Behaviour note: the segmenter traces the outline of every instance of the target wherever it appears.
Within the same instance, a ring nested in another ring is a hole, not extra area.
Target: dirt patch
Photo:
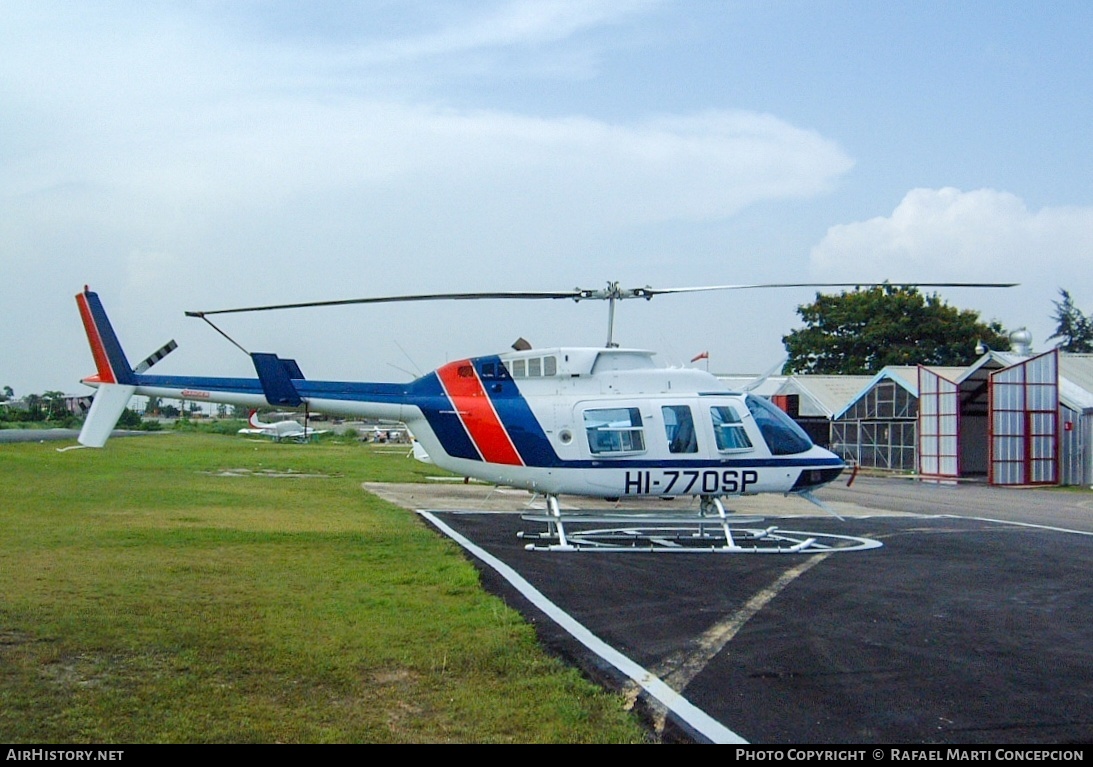
[[[233,468],[201,473],[213,476],[224,477],[249,477],[302,479],[315,478],[329,478],[342,476],[338,474],[328,474],[309,472],[299,472],[292,470],[280,470],[264,469],[256,470],[241,468]]]

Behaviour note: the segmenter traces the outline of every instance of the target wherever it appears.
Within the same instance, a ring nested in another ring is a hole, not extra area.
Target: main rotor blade
[[[349,305],[444,300],[520,299],[568,299],[577,300],[590,297],[589,292],[575,289],[568,291],[514,291],[492,292],[444,293],[375,297],[268,305],[205,311],[187,311],[185,316],[198,317],[219,314],[267,311],[316,307],[323,307]]]
[[[857,282],[859,283],[782,283],[750,284],[664,288],[643,287],[627,291],[632,294],[621,297],[642,297],[649,298],[655,295],[696,292],[755,289],[786,288],[866,288],[883,287],[906,288],[933,288],[946,287],[969,288],[1001,288],[1016,287],[1016,283],[873,283]]]
[[[612,301],[633,298],[643,298],[648,300],[657,295],[717,291],[784,288],[864,288],[884,287],[905,288],[935,288],[946,287],[969,288],[996,288],[1015,287],[1016,283],[860,283],[777,283],[658,288],[648,286],[628,289],[620,288],[617,283],[608,283],[606,289],[575,289],[563,291],[502,291],[417,294],[279,304],[201,311],[186,311],[186,316],[203,318],[209,315],[351,305],[448,300],[475,300],[498,299],[533,300],[544,299],[570,299],[575,301],[599,299]]]

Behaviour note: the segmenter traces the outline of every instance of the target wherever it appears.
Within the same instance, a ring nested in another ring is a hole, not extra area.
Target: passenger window
[[[697,439],[691,409],[683,404],[678,406],[662,406],[662,413],[670,452],[674,454],[697,453]]]
[[[718,451],[735,451],[752,449],[752,445],[748,437],[744,426],[735,410],[729,406],[713,406],[710,410]]]
[[[642,421],[638,408],[587,409],[584,413],[584,421],[589,447],[593,454],[624,453],[641,452],[645,450]]]
[[[556,357],[552,356],[543,357],[543,375],[551,377],[557,375],[557,362]]]
[[[532,358],[528,360],[528,377],[541,377],[541,358]]]
[[[512,378],[524,378],[526,369],[526,361],[522,359],[513,360],[512,365]]]

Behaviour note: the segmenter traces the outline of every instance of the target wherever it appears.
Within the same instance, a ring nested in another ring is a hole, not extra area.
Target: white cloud
[[[283,227],[294,216],[284,209],[339,195],[375,210],[398,209],[386,219],[416,230],[431,220],[466,218],[467,230],[480,230],[485,222],[530,222],[535,230],[567,228],[575,235],[639,222],[721,220],[758,201],[806,197],[828,190],[853,164],[839,146],[824,137],[768,115],[728,110],[607,120],[585,115],[543,117],[504,109],[449,108],[442,96],[407,100],[396,93],[362,92],[375,72],[364,65],[346,80],[344,56],[374,50],[368,42],[317,46],[292,38],[254,40],[240,32],[232,18],[187,13],[185,8],[130,13],[108,6],[51,22],[28,12],[0,42],[11,44],[15,65],[0,74],[0,94],[11,100],[0,121],[12,148],[0,164],[0,195],[49,214],[49,226],[64,226],[65,211],[134,232],[140,241],[124,243],[124,250],[163,250],[172,233],[234,216],[267,216]],[[658,2],[493,2],[456,13],[428,6],[427,32],[398,36],[388,45],[429,56],[502,47],[532,48],[610,26],[656,7]],[[433,60],[428,71],[443,80],[446,63]]]
[[[1088,268],[1093,249],[1093,207],[1056,207],[1033,211],[1016,195],[988,188],[966,192],[948,187],[939,189],[915,189],[909,192],[889,216],[831,227],[821,242],[810,251],[814,278],[826,281],[1019,282],[1021,287],[998,294],[960,294],[971,307],[990,307],[980,312],[987,318],[998,315],[1008,327],[1028,326],[1034,332],[1035,340],[1043,349],[1053,328],[1050,319],[1058,288],[1067,288],[1085,311],[1093,310],[1093,279]]]
[[[50,209],[50,226],[64,225],[65,209],[85,227],[100,213],[101,226],[120,225],[134,235],[153,240],[124,245],[146,249],[183,228],[194,234],[206,222],[221,223],[227,216],[268,218],[273,229],[288,226],[302,204],[325,199],[345,207],[347,216],[383,211],[386,231],[419,229],[438,218],[463,221],[465,231],[478,230],[492,222],[510,225],[522,221],[536,230],[564,228],[574,238],[630,226],[673,220],[698,221],[724,219],[759,201],[811,196],[827,190],[853,163],[837,145],[817,134],[768,116],[733,111],[653,118],[623,125],[585,117],[541,118],[496,111],[472,111],[356,101],[332,105],[279,102],[237,106],[235,114],[199,122],[180,119],[174,127],[128,133],[125,127],[91,134],[8,166],[11,182],[6,191],[36,210]]]
[[[0,70],[0,130],[7,138],[0,154],[0,261],[8,267],[8,285],[0,285],[0,299],[17,314],[43,313],[7,356],[30,359],[37,349],[54,348],[54,325],[66,335],[63,359],[81,360],[83,340],[71,318],[71,292],[85,282],[102,291],[135,356],[163,342],[165,333],[207,344],[202,326],[163,329],[183,311],[242,303],[418,291],[592,285],[632,268],[635,283],[693,281],[686,269],[701,256],[681,253],[676,224],[723,222],[755,203],[810,197],[831,188],[853,163],[840,146],[824,136],[768,114],[726,109],[659,114],[646,107],[618,119],[554,108],[537,115],[487,97],[456,106],[442,87],[401,92],[401,78],[450,84],[454,59],[477,53],[552,59],[559,41],[579,40],[561,53],[599,51],[596,31],[619,24],[657,3],[490,3],[477,17],[435,6],[453,17],[392,38],[413,68],[366,63],[376,47],[354,36],[320,44],[304,35],[250,36],[233,20],[185,8],[95,6],[60,15],[23,13],[0,36],[13,64]],[[279,350],[298,320],[263,318],[249,340]],[[496,340],[468,337],[498,330],[496,321],[459,334],[471,352],[497,347]],[[331,342],[375,349],[374,327],[361,326]],[[27,307],[28,296],[51,290],[58,275],[73,282],[48,303]],[[535,320],[552,331],[560,313],[522,309],[521,324]],[[400,332],[426,340],[437,334],[434,326],[395,325]],[[308,347],[310,357],[341,359],[338,351]],[[493,77],[507,77],[506,66],[493,66]],[[578,319],[600,313],[580,306]]]
[[[466,52],[474,50],[511,47],[531,47],[560,41],[582,32],[618,23],[659,4],[658,0],[521,0],[488,6],[486,11],[466,21],[461,21],[432,32],[394,40],[381,46],[366,48],[361,59],[399,60]]]

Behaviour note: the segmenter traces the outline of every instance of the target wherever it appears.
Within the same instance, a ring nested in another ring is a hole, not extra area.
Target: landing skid
[[[727,511],[719,497],[703,497],[699,514],[691,516],[631,513],[567,513],[563,517],[556,496],[547,496],[548,513],[522,515],[524,521],[547,523],[547,531],[538,533],[520,531],[517,537],[530,541],[524,548],[537,551],[586,551],[781,554],[809,554],[868,550],[882,546],[879,541],[853,536],[784,530],[774,526],[762,527],[763,517],[740,517]]]

